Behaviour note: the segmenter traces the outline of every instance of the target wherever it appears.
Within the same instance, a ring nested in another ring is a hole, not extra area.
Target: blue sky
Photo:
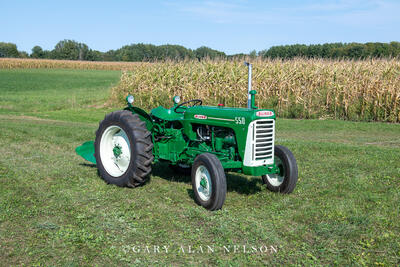
[[[45,49],[53,49],[56,43],[64,38],[86,43],[90,48],[102,51],[119,48],[124,45],[135,43],[170,44],[178,44],[194,49],[203,45],[223,51],[229,54],[263,50],[275,45],[300,43],[309,44],[332,42],[379,42],[400,41],[400,1],[388,0],[363,0],[335,1],[327,0],[317,1],[313,0],[299,1],[257,1],[235,0],[231,1],[221,0],[201,1],[187,0],[130,1],[122,0],[106,1],[100,0],[94,1],[76,0],[62,1],[47,1],[0,0],[0,41],[16,43],[19,50],[30,52],[33,46],[38,45]]]

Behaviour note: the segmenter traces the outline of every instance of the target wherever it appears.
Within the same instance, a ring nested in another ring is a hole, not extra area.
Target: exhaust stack
[[[244,62],[245,65],[248,66],[248,95],[247,108],[252,108],[251,94],[250,93],[252,86],[251,81],[252,83],[252,64],[247,62]]]

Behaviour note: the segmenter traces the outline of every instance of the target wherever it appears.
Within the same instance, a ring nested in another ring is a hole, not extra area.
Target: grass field
[[[400,264],[400,124],[353,122],[330,120],[277,120],[277,143],[288,146],[296,156],[299,167],[299,182],[292,195],[282,195],[269,192],[262,186],[260,177],[247,177],[236,174],[228,174],[228,195],[222,211],[210,212],[195,205],[189,177],[175,175],[166,165],[156,164],[150,182],[140,188],[130,189],[107,185],[97,175],[96,168],[75,155],[74,148],[84,141],[93,139],[98,122],[111,109],[103,105],[121,75],[119,71],[19,69],[0,70],[0,265],[63,265],[67,266],[90,265],[160,265],[164,264],[239,265],[294,265],[362,265],[395,266]],[[277,251],[243,253],[243,246],[273,246]],[[154,253],[152,245],[169,246],[168,252]],[[214,253],[200,253],[200,247],[214,246]],[[135,245],[141,248],[140,252],[132,251]],[[237,252],[232,251],[235,245],[241,247]],[[188,253],[188,246],[192,246],[193,253]],[[231,248],[228,254],[222,246]],[[185,254],[179,249],[182,244]],[[150,253],[144,248],[150,246]]]
[[[7,114],[33,116],[44,118],[59,119],[71,121],[88,121],[97,122],[99,118],[104,116],[105,103],[109,94],[109,88],[117,83],[121,74],[120,71],[57,69],[48,70],[40,69],[0,69],[0,114]],[[98,115],[95,119],[92,114]]]

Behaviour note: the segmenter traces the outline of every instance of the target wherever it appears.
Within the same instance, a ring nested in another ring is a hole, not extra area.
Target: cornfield
[[[279,117],[300,118],[329,118],[351,120],[400,122],[400,61],[394,59],[390,60],[377,60],[354,61],[311,59],[295,59],[293,60],[254,60],[253,65],[253,89],[257,89],[256,103],[258,107],[275,109]],[[126,95],[130,93],[134,95],[136,100],[136,105],[148,109],[161,105],[169,108],[172,104],[172,96],[180,94],[182,101],[200,98],[207,105],[215,105],[219,103],[235,107],[245,107],[247,102],[247,68],[240,61],[217,61],[208,60],[199,62],[193,61],[156,63],[143,65],[123,72],[120,82],[112,91],[111,104],[122,104]]]
[[[105,70],[130,70],[138,66],[143,65],[149,63],[131,62],[102,62],[84,61],[64,60],[42,59],[29,59],[7,58],[0,58],[0,69],[31,68],[40,68],[51,69],[55,68],[76,69],[82,69]]]
[[[279,117],[300,118],[326,118],[371,121],[400,122],[400,61],[395,59],[388,60],[376,59],[359,61],[310,59],[276,60],[264,60],[258,59],[253,61],[253,88],[257,90],[256,103],[258,107],[275,109]],[[64,68],[110,70],[124,70],[119,84],[112,89],[110,105],[122,105],[125,97],[129,92],[135,96],[136,105],[148,110],[159,105],[167,107],[172,105],[172,97],[179,94],[183,100],[199,98],[207,105],[215,105],[221,102],[227,106],[240,107],[246,106],[247,98],[247,70],[242,61],[221,61],[215,60],[193,61],[144,63],[124,62],[98,62],[54,60],[20,59],[0,59],[0,68]]]

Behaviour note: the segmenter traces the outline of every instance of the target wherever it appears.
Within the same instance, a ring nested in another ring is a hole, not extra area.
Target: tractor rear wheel
[[[285,147],[280,145],[275,145],[274,156],[275,163],[279,170],[279,173],[275,174],[271,174],[263,175],[262,178],[267,187],[270,191],[284,193],[291,193],[294,189],[296,185],[298,178],[298,169],[296,160],[293,154],[289,149]]]
[[[200,205],[209,210],[214,210],[221,209],[225,200],[227,188],[225,172],[223,167],[221,163],[217,157],[213,154],[208,153],[204,153],[197,156],[194,161],[191,172],[192,183],[192,187],[194,192],[194,196],[196,203]]]
[[[98,130],[96,131],[95,148],[95,156],[99,175],[108,183],[120,186],[135,187],[145,183],[151,171],[151,164],[153,160],[152,150],[153,146],[150,132],[146,128],[144,122],[140,120],[138,115],[126,110],[119,110],[106,115],[103,121],[100,122]]]

